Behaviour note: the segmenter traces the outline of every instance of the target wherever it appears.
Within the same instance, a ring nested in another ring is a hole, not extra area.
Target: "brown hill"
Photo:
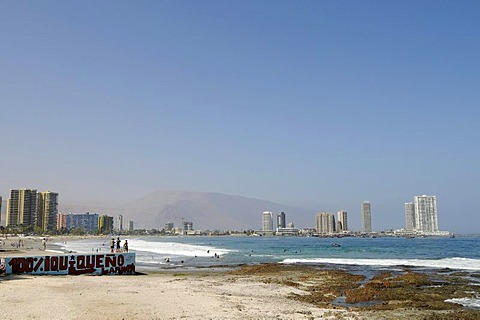
[[[125,221],[132,219],[135,223],[135,228],[163,228],[167,222],[172,222],[179,228],[184,220],[193,222],[194,228],[202,230],[227,229],[241,230],[246,229],[261,229],[261,213],[266,210],[271,211],[276,214],[283,210],[287,215],[287,222],[294,222],[296,227],[309,227],[314,225],[314,211],[302,208],[287,206],[263,200],[217,193],[178,191],[158,191],[122,206],[107,208],[83,206],[62,206],[63,212],[94,212],[111,215],[123,214]]]

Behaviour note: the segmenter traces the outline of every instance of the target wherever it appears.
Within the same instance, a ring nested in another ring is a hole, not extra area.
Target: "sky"
[[[268,200],[312,209],[312,226],[315,212],[347,210],[351,227],[360,229],[360,205],[365,199],[372,203],[372,222],[374,230],[404,228],[404,203],[413,201],[414,195],[436,195],[440,229],[466,233],[480,233],[479,197],[480,165],[480,1],[79,1],[0,1],[0,194],[6,199],[11,188],[31,188],[60,192],[60,203],[113,204],[129,202],[157,190],[181,190],[224,193]]]

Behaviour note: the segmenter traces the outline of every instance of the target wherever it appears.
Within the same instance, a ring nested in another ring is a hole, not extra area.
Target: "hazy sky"
[[[6,199],[10,188],[27,187],[60,192],[60,202],[125,203],[157,190],[209,191],[240,195],[311,208],[313,226],[315,211],[348,210],[352,228],[360,228],[360,203],[366,199],[372,203],[373,229],[404,227],[404,204],[419,194],[437,195],[440,228],[458,232],[479,232],[480,130],[480,1],[112,1],[0,1],[0,194]]]

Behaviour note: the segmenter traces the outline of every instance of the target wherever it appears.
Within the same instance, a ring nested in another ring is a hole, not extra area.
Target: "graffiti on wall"
[[[0,275],[2,272],[2,264],[4,269],[3,273],[8,274],[50,274],[69,275],[92,274],[106,275],[121,274],[135,274],[135,253],[112,253],[110,254],[74,254],[66,255],[44,256],[16,257],[5,258],[0,261]]]
[[[4,258],[0,258],[0,275],[5,273],[6,269],[5,271],[6,267],[5,264],[5,260]]]

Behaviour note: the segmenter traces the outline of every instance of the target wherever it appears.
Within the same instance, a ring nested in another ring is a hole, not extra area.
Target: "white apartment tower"
[[[405,216],[406,228],[404,228],[408,231],[412,231],[415,230],[416,226],[415,217],[415,207],[414,203],[410,202],[409,203],[405,203]]]
[[[431,196],[423,195],[421,196],[415,196],[414,199],[415,221],[415,230],[425,232],[439,232],[438,225],[437,209],[436,200],[436,196]]]
[[[262,214],[262,231],[273,231],[273,213],[269,211],[264,211]]]
[[[347,211],[343,210],[341,210],[337,212],[337,224],[339,227],[337,231],[339,232],[344,231],[348,231],[348,224],[347,215]]]
[[[331,213],[326,212],[316,213],[316,230],[318,234],[333,234],[335,231],[335,218],[333,214]]]
[[[285,228],[286,226],[286,214],[284,212],[280,212],[277,216],[277,228]]]
[[[123,215],[117,215],[116,218],[116,231],[120,231],[119,232],[123,231]]]
[[[372,231],[371,216],[371,207],[370,202],[366,201],[365,200],[362,204],[361,209],[362,207],[362,232],[369,233],[373,232]]]

